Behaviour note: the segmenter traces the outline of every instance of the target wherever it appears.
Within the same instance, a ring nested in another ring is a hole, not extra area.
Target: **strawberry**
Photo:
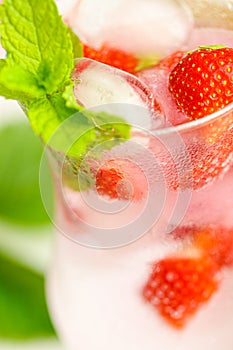
[[[219,267],[229,267],[233,265],[233,229],[228,229],[224,227],[211,225],[212,226],[197,226],[193,225],[191,226],[185,226],[177,228],[172,234],[175,239],[178,239],[191,242],[191,245],[204,255],[208,255],[211,260],[215,262]]]
[[[190,120],[198,119],[217,111],[223,108],[233,101],[233,49],[225,47],[210,47],[208,48],[200,48],[192,52],[187,54],[178,62],[169,75],[168,89],[179,111],[187,118],[186,123]],[[184,178],[188,178],[192,179],[192,186],[194,190],[200,189],[219,177],[227,170],[231,162],[233,150],[233,136],[231,128],[233,121],[233,113],[229,112],[221,118],[216,118],[210,123],[206,123],[198,128],[193,129],[193,138],[188,133],[184,133],[184,141],[187,146],[187,150],[190,155],[192,169],[192,173],[188,174],[184,174]],[[179,113],[173,112],[176,119],[171,122],[176,125],[183,119],[178,120]],[[162,104],[162,109],[165,108]]]
[[[145,177],[141,169],[131,162],[127,160],[121,159],[114,160],[112,159],[101,165],[96,174],[96,189],[99,195],[109,197],[110,199],[131,200],[141,200],[145,195],[147,187],[147,182]]]
[[[96,176],[96,186],[97,192],[101,195],[108,195],[111,199],[115,199],[119,198],[120,194],[118,192],[117,186],[124,178],[124,176],[122,172],[118,170],[113,167],[104,167],[100,168]],[[124,195],[121,195],[122,199],[125,199],[127,196],[126,192]]]
[[[214,229],[206,228],[199,232],[195,240],[194,244],[200,249],[204,250],[212,259],[214,261],[221,267],[229,267],[233,265],[233,229],[229,230],[223,228],[223,227],[219,227]]]
[[[116,49],[110,48],[106,46],[102,46],[102,48],[98,50],[95,49],[85,45],[83,45],[83,53],[84,57],[92,59],[100,62],[117,68],[126,71],[126,72],[134,74],[139,63],[139,60],[131,54],[129,54],[123,51]]]
[[[132,54],[119,49],[112,48],[104,45],[99,49],[97,50],[93,48],[83,44],[83,56],[86,58],[92,59],[99,62],[109,65],[132,74],[135,74],[140,71],[153,66],[157,63],[159,59],[157,55],[146,55],[136,56]]]
[[[218,268],[211,259],[209,259],[205,256],[198,257],[170,257],[153,264],[151,274],[143,290],[143,298],[152,305],[164,318],[168,322],[175,328],[183,328],[187,322],[199,309],[203,304],[210,300],[210,299],[217,290],[220,282],[218,274]]]
[[[201,47],[185,56],[175,67],[172,71],[169,78],[169,89],[178,106],[191,120],[198,119],[215,112],[223,108],[233,101],[233,49],[231,48],[219,46],[213,46],[209,47]]]

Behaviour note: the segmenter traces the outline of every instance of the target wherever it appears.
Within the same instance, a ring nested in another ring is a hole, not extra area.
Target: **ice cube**
[[[147,85],[150,89],[155,99],[159,105],[164,115],[164,119],[166,120],[166,126],[168,127],[172,125],[178,125],[183,123],[189,121],[187,117],[182,112],[178,110],[177,106],[168,89],[168,82],[170,73],[169,69],[162,69],[155,67],[154,68],[148,69],[143,71],[138,74],[138,78]]]
[[[157,119],[157,127],[161,127],[163,122],[160,115],[154,115],[153,105],[154,106],[152,93],[148,87],[136,77],[123,71],[90,59],[83,58],[78,60],[72,77],[75,82],[75,86],[74,90],[76,98],[79,104],[89,109],[95,107],[94,111],[103,111],[123,117],[132,125],[137,125],[144,128],[149,129],[151,125],[152,118]]]
[[[66,19],[76,33],[84,43],[97,49],[101,47],[103,44],[112,47],[134,54],[138,56],[152,54],[162,57],[168,54],[184,44],[188,37],[193,26],[193,18],[190,9],[180,0],[130,0],[113,0],[109,1],[89,0],[79,0],[66,17]]]

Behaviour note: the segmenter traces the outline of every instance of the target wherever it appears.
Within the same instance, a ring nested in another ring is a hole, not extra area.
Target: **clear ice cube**
[[[85,0],[79,0],[67,15],[66,19],[70,25],[83,42],[88,45],[97,49],[104,44],[108,46],[138,55],[145,55],[152,54],[161,57],[165,56],[185,43],[193,26],[193,17],[189,8],[180,0],[152,0],[127,0],[113,0],[109,1]]]
[[[146,129],[150,129],[152,121],[157,127],[162,127],[163,123],[163,118],[159,113],[155,114],[153,109],[154,105],[154,98],[149,88],[136,77],[123,71],[90,59],[83,58],[77,60],[75,70],[72,76],[75,82],[74,92],[78,103],[88,109],[93,109],[98,112],[102,111],[125,118],[127,122],[132,125],[139,126]]]

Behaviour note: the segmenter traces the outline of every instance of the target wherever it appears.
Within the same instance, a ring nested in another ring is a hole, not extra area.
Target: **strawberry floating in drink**
[[[206,47],[201,47],[187,54],[175,67],[171,73],[169,79],[169,90],[178,107],[189,120],[199,119],[224,109],[227,106],[233,102],[233,49],[220,45]],[[221,119],[216,121],[206,126],[203,134],[206,141],[211,144],[220,140],[224,133],[230,129],[233,121],[232,114],[229,118]]]
[[[184,327],[189,319],[196,314],[203,305],[208,302],[213,295],[218,290],[219,284],[218,267],[211,260],[204,256],[198,257],[168,257],[153,264],[151,274],[143,290],[143,298],[152,305],[170,325],[178,329]]]
[[[231,48],[224,47],[220,46],[206,47],[201,47],[183,57],[170,74],[169,81],[169,89],[177,104],[179,109],[183,111],[191,120],[198,119],[222,109],[232,102],[233,102],[233,49]]]
[[[178,131],[183,139],[187,153],[190,158],[191,167],[182,178],[178,178],[176,168],[171,172],[169,167],[162,161],[161,165],[170,188],[176,189],[188,186],[192,186],[195,190],[199,190],[216,179],[223,175],[231,164],[233,145],[232,126],[233,116],[226,111],[228,118],[213,118],[211,122],[205,124],[200,130],[194,127],[193,134],[194,138],[186,137],[185,130],[185,126],[183,132],[181,124],[186,124],[195,119],[201,119],[207,115],[223,111],[233,102],[233,75],[232,71],[233,67],[233,49],[220,46],[214,47],[200,48],[189,53],[182,51],[178,51],[162,60],[159,64],[152,68],[139,73],[138,76],[151,90],[160,108],[154,108],[160,111],[169,126],[179,126]],[[151,146],[152,148],[156,147],[156,143],[152,139]],[[172,159],[168,164],[172,167]]]
[[[220,225],[191,225],[189,226],[182,226],[176,229],[172,234],[174,238],[184,242],[185,245],[187,242],[200,252],[208,256],[221,268],[226,267],[231,267],[233,264],[233,228],[226,228]]]
[[[103,195],[108,197],[111,199],[128,200],[132,200],[139,201],[146,197],[148,189],[147,181],[143,173],[142,169],[135,164],[126,159],[117,159],[113,160],[110,160],[104,163],[98,170],[96,176],[96,189],[99,195]]]

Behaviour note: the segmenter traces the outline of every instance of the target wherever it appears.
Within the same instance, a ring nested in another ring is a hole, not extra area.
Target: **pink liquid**
[[[232,324],[233,318],[233,268],[225,267],[221,270],[222,280],[218,290],[207,303],[203,305],[181,330],[174,329],[142,296],[142,289],[149,277],[151,269],[151,264],[175,253],[182,247],[183,241],[175,239],[173,235],[168,233],[173,228],[197,224],[201,226],[220,226],[226,229],[233,228],[232,210],[233,206],[233,181],[232,158],[230,154],[224,162],[225,170],[216,176],[212,176],[213,168],[208,174],[207,178],[200,183],[196,183],[196,191],[190,191],[189,187],[176,188],[175,180],[170,183],[157,178],[153,169],[146,174],[151,195],[154,199],[154,206],[147,205],[151,198],[147,196],[140,202],[134,202],[126,206],[112,207],[108,213],[106,208],[114,204],[102,200],[102,210],[95,210],[99,203],[99,199],[94,192],[78,193],[66,188],[64,190],[65,201],[58,199],[56,224],[73,239],[83,244],[99,247],[108,239],[108,235],[102,236],[94,235],[97,230],[103,231],[113,228],[118,235],[114,243],[111,238],[106,242],[120,245],[122,228],[129,225],[131,231],[136,230],[136,234],[126,238],[134,242],[128,245],[108,250],[90,248],[76,244],[63,235],[57,233],[54,249],[54,255],[48,281],[48,294],[50,307],[55,324],[62,339],[69,350],[120,350],[139,350],[143,349],[150,350],[160,349],[191,350],[231,350],[233,346]],[[191,38],[189,48],[204,44],[214,44],[219,43],[233,46],[233,33],[216,30],[196,30]],[[158,141],[152,137],[139,138],[133,137],[145,151],[144,158],[140,164],[146,168],[150,167],[150,154],[158,151]],[[171,165],[168,159],[158,152],[158,156],[168,169]],[[137,221],[143,211],[147,213],[142,220]],[[216,162],[222,162],[216,149]],[[172,166],[167,176],[174,176]],[[156,91],[159,85],[151,86]],[[150,217],[154,223],[150,228]],[[140,233],[145,233],[139,240]],[[130,224],[134,222],[138,223],[134,226]]]

